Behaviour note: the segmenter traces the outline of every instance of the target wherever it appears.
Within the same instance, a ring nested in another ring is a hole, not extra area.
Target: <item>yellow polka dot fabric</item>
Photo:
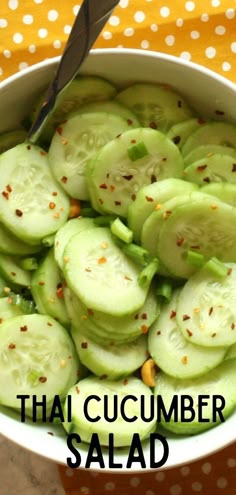
[[[122,47],[147,49],[163,52],[199,63],[236,82],[236,0],[121,0],[96,43],[95,47]],[[60,466],[59,470],[66,495],[195,495],[236,495],[236,443],[216,454],[191,464],[175,468],[148,473],[122,475],[75,470]],[[0,81],[14,73],[44,59],[61,54],[76,15],[81,5],[81,1],[63,0],[0,0]]]

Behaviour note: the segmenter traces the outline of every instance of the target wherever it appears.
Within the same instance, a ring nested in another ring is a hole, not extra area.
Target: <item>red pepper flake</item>
[[[130,126],[134,123],[133,122],[131,119],[127,119],[128,126],[129,124]]]
[[[164,157],[162,159],[163,162],[167,161],[167,159],[168,158]]]
[[[103,183],[98,187],[102,189],[107,189],[108,187],[106,183]]]
[[[145,196],[145,198],[148,202],[152,202],[155,200],[153,198],[149,196]]]
[[[67,183],[68,179],[68,177],[64,176],[61,178],[61,182],[63,183]]]
[[[186,331],[189,337],[190,337],[194,334],[188,329],[186,329]]]
[[[145,320],[147,319],[147,313],[143,313],[141,316],[142,319]]]
[[[228,268],[227,275],[231,275],[232,271],[232,268]]]
[[[182,364],[187,364],[188,360],[188,358],[185,354],[185,356],[183,356],[181,360]]]
[[[121,201],[114,201],[114,202],[116,206],[120,206],[121,205]]]
[[[63,129],[60,125],[58,128],[57,126],[56,132],[60,135],[62,135]]]
[[[133,193],[131,197],[132,201],[135,201],[136,197],[135,193],[134,195]]]
[[[89,315],[93,316],[94,314],[93,310],[89,308],[88,307],[87,311]]]
[[[101,257],[97,260],[98,264],[103,264],[107,262],[107,258],[103,256]]]
[[[181,136],[174,136],[176,137],[172,138],[173,143],[177,145],[178,144],[179,144],[181,140]]]
[[[123,384],[126,385],[127,385],[129,381],[127,377],[125,380],[124,378]]]
[[[182,101],[180,100],[178,100],[177,104],[178,108],[181,108],[182,106]]]
[[[231,330],[234,330],[235,328],[235,324],[233,322],[231,325]]]
[[[136,142],[135,138],[134,140],[133,138],[131,141],[132,144],[135,144]]]
[[[49,208],[51,209],[55,209],[56,205],[54,202],[50,202],[49,204]]]
[[[127,275],[125,275],[124,278],[125,280],[132,281],[132,279]]]
[[[156,122],[152,121],[149,123],[149,127],[155,130],[158,128],[156,127],[158,127]]]
[[[88,342],[82,342],[81,345],[82,350],[83,349],[87,349],[88,347]]]
[[[72,355],[69,355],[68,358],[70,361],[72,359]]]
[[[11,272],[9,273],[13,276],[16,276],[16,272]]]
[[[112,193],[115,189],[115,186],[114,185],[110,185],[110,189]]]
[[[146,334],[148,332],[149,328],[147,325],[142,325],[141,328],[142,333]]]
[[[198,245],[195,245],[191,246],[191,249],[200,249],[200,246]]]
[[[163,214],[163,218],[165,219],[169,219],[167,218],[171,215],[172,211],[165,211]]]
[[[2,191],[2,195],[7,201],[9,198],[9,193],[5,191]]]
[[[52,325],[52,323],[48,322],[47,321],[47,325],[51,327]]]
[[[80,392],[80,390],[78,386],[76,386],[75,389],[77,394],[81,393]]]
[[[59,194],[55,191],[53,191],[52,194],[53,196],[57,196]]]
[[[9,193],[12,192],[12,189],[10,185],[8,184],[6,187],[6,189]]]
[[[124,175],[123,178],[128,181],[132,180],[133,176],[134,175]]]
[[[0,325],[3,321],[3,318],[0,318]]]
[[[43,376],[41,376],[40,378],[39,376],[39,380],[41,383],[45,383],[47,381],[47,377]]]
[[[90,272],[93,271],[89,268],[86,268],[85,270],[86,272]]]
[[[210,183],[210,178],[209,177],[205,177],[203,180],[204,182],[209,183]]]
[[[232,172],[236,172],[236,163],[235,163],[233,164],[232,165]]]
[[[64,296],[63,289],[62,287],[58,287],[56,291],[56,294],[59,299],[62,299]]]
[[[209,317],[211,315],[213,311],[213,307],[210,307],[209,312],[208,311]]]
[[[212,333],[211,337],[214,338],[216,336],[216,332]]]
[[[140,319],[139,318],[139,315],[137,313],[134,318],[136,320]]]
[[[40,281],[39,280],[38,285],[43,286],[45,285],[45,282],[44,281]]]
[[[186,314],[184,314],[182,318],[184,322],[185,321],[190,319],[190,316]]]
[[[178,247],[182,246],[182,245],[184,241],[184,237],[179,238],[176,242],[176,244]]]
[[[16,208],[15,213],[18,217],[22,217],[23,216],[23,212],[19,209],[17,209]]]
[[[213,210],[215,210],[219,207],[217,205],[213,204],[212,203],[211,208]]]
[[[159,336],[160,334],[161,336],[161,331],[160,330],[155,333]]]
[[[47,155],[47,152],[43,150],[42,151],[41,149],[40,154],[43,156]]]
[[[8,346],[9,349],[11,350],[16,348],[16,345],[14,343],[10,343]]]
[[[224,111],[220,110],[216,110],[215,113],[217,115],[222,115],[220,116],[224,115]]]
[[[27,145],[27,150],[31,150],[31,145]]]
[[[203,165],[199,165],[196,170],[198,172],[203,172],[207,167],[207,165],[205,164]]]
[[[25,332],[28,331],[28,326],[26,325],[22,326],[21,325],[20,330],[21,332]]]
[[[176,311],[172,310],[170,314],[170,318],[172,319],[176,317]]]
[[[100,197],[98,200],[101,205],[104,203],[104,202]]]

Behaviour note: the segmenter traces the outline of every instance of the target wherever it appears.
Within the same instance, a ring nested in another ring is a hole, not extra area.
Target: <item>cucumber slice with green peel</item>
[[[76,110],[81,106],[90,102],[107,100],[115,97],[117,91],[114,85],[108,81],[100,77],[94,76],[78,76],[69,84],[57,100],[56,106],[40,137],[40,142],[50,143],[50,141],[58,125],[65,121],[68,114],[69,113]],[[36,105],[33,113],[32,114],[32,122],[36,114],[44,100],[44,95],[42,95]]]
[[[186,283],[180,293],[177,305],[177,314],[176,319],[180,329],[187,340],[194,344],[210,347],[221,346],[229,346],[236,343],[236,265],[232,263],[225,264],[230,270],[228,275],[221,279],[211,274],[204,268],[193,275]]]
[[[136,127],[141,127],[141,124],[138,119],[136,115],[127,107],[115,100],[109,100],[107,101],[95,101],[82,106],[82,107],[77,110],[77,113],[98,112],[104,112],[109,113],[120,116],[126,120],[129,126]]]
[[[200,433],[221,423],[222,415],[225,420],[232,412],[236,405],[235,391],[236,383],[236,359],[230,359],[221,363],[215,368],[204,375],[194,379],[180,379],[174,378],[162,372],[159,373],[154,395],[161,397],[165,405],[166,411],[169,411],[174,396],[177,396],[178,412],[178,420],[174,420],[174,415],[171,416],[170,421],[165,421],[163,417],[162,425],[165,429],[176,434],[191,435]],[[185,410],[185,416],[188,420],[187,422],[181,421],[181,410],[183,415],[184,409],[183,400],[186,395],[186,408],[192,399],[192,410]],[[224,408],[222,402],[221,397],[225,400],[225,404]]]
[[[176,321],[176,311],[180,289],[174,291],[170,303],[162,306],[159,319],[153,324],[148,334],[148,348],[150,354],[159,368],[167,374],[181,379],[192,378],[202,375],[214,368],[224,359],[227,351],[227,347],[216,347],[211,349],[198,345],[192,344],[190,339],[185,339]],[[186,309],[188,312],[188,305]]]
[[[121,447],[130,446],[134,433],[138,434],[141,441],[145,440],[156,428],[156,418],[146,423],[140,416],[140,404],[141,396],[143,397],[145,414],[147,418],[151,416],[150,402],[150,398],[153,394],[151,390],[139,378],[130,377],[124,380],[117,381],[105,379],[102,380],[96,377],[92,376],[82,380],[76,385],[71,388],[68,393],[72,398],[72,423],[62,423],[68,433],[79,433],[80,437],[83,442],[90,442],[92,433],[98,434],[101,445],[108,445],[108,437],[109,433],[114,433],[114,447]],[[104,415],[104,399],[107,395],[108,403],[108,411],[114,411],[114,399],[117,395],[118,407],[119,412],[122,399],[127,401],[125,409],[127,418],[137,416],[137,420],[132,422],[128,422],[118,413],[117,418],[111,422],[105,420]],[[86,399],[94,395],[94,391],[100,400],[91,400],[88,404],[88,413],[92,418],[100,416],[100,420],[96,422],[90,422],[84,413],[84,404]],[[127,396],[131,396],[137,398],[137,400],[126,400]],[[67,416],[67,407],[66,400],[65,404],[64,415]]]
[[[72,237],[66,247],[64,252],[66,261],[64,265],[64,275],[68,285],[82,301],[86,307],[113,315],[121,316],[132,313],[139,310],[143,305],[147,295],[149,287],[145,288],[141,288],[138,283],[138,277],[141,270],[139,266],[126,256],[116,244],[109,229],[100,227],[81,232]]]
[[[55,259],[60,269],[63,270],[64,262],[64,250],[66,245],[72,237],[74,235],[83,230],[91,229],[96,226],[92,218],[77,217],[77,218],[72,219],[65,223],[57,232],[55,237],[54,248],[54,253]]]
[[[88,185],[92,203],[95,209],[99,206],[99,211],[110,213],[120,216],[126,217],[128,207],[135,199],[140,188],[156,181],[160,181],[172,177],[181,178],[183,170],[183,161],[179,150],[164,134],[152,129],[141,129],[133,129],[125,132],[119,137],[106,144],[95,156],[88,164],[87,173]]]
[[[0,224],[0,253],[21,256],[33,254],[39,252],[42,248],[42,246],[38,245],[33,246],[24,242],[11,233],[3,224]]]
[[[31,274],[29,271],[22,269],[19,262],[20,258],[9,256],[4,254],[0,254],[0,273],[1,275],[11,287],[31,287]]]
[[[136,198],[128,208],[128,226],[133,232],[135,242],[139,242],[141,238],[142,228],[145,221],[153,211],[160,208],[162,204],[175,196],[184,194],[198,189],[196,186],[180,179],[170,178],[145,186],[138,191]]]
[[[173,125],[169,130],[167,133],[167,137],[175,144],[181,149],[189,136],[195,130],[200,126],[204,125],[207,121],[200,119],[196,118],[192,118],[192,119],[185,120]]]
[[[0,134],[0,154],[17,145],[24,142],[27,136],[27,134],[26,130],[22,129],[14,129]]]
[[[68,333],[59,323],[49,316],[36,314],[24,315],[10,318],[0,325],[0,363],[1,383],[5,385],[1,386],[0,395],[0,402],[4,405],[15,408],[19,408],[19,401],[16,395],[27,394],[46,395],[48,404],[54,399],[55,395],[60,395],[63,399],[66,395],[67,391],[78,379],[77,373],[79,364],[77,354],[72,340]]]
[[[57,264],[54,258],[54,253],[52,248],[41,262],[38,268],[34,272],[32,276],[31,287],[32,294],[36,304],[38,312],[42,314],[49,314],[60,322],[63,326],[69,326],[69,319],[66,308],[63,295],[63,282],[61,274]]]
[[[0,324],[3,324],[7,319],[22,315],[24,313],[23,312],[19,304],[14,304],[11,298],[9,297],[1,297],[0,300]]]
[[[141,366],[147,360],[147,339],[145,335],[143,335],[131,343],[118,345],[111,344],[100,346],[92,340],[82,335],[78,331],[72,330],[71,334],[75,344],[80,361],[86,366],[97,376],[103,377],[105,376],[110,379],[121,379],[126,377],[131,374]]]
[[[29,144],[21,144],[3,153],[0,157],[0,213],[1,222],[15,235],[25,242],[31,244],[39,244],[41,239],[57,231],[66,221],[68,217],[70,208],[69,199],[54,179],[51,174],[48,164],[46,153],[42,148]]]
[[[74,198],[85,200],[90,200],[85,175],[88,162],[98,150],[121,133],[129,129],[130,125],[127,120],[119,116],[104,112],[89,113],[89,112],[84,114],[76,113],[69,115],[65,123],[62,123],[55,133],[52,139],[49,150],[49,162],[51,170],[55,178],[62,186],[68,195]]]
[[[185,167],[186,167],[194,162],[198,160],[207,158],[211,156],[216,153],[219,154],[225,154],[232,157],[232,158],[236,159],[236,148],[230,147],[231,146],[226,146],[214,144],[204,144],[196,147],[185,156],[184,157],[184,163]]]
[[[223,154],[214,153],[214,154],[206,158],[196,161],[186,167],[184,172],[184,176],[186,180],[197,184],[201,186],[207,183],[218,182],[225,182],[236,183],[236,158]]]
[[[183,98],[175,91],[166,85],[147,83],[136,83],[124,89],[116,96],[116,100],[131,109],[137,116],[143,127],[151,127],[159,130],[166,133],[170,127],[178,122],[185,120],[193,116],[193,112]]]
[[[211,183],[213,184],[209,184],[202,186],[201,191],[205,193],[205,194],[209,194],[214,196],[228,204],[234,207],[236,207],[236,184],[224,183]]]
[[[216,122],[209,122],[195,130],[188,138],[182,148],[182,153],[184,157],[191,151],[195,148],[201,145],[218,145],[236,148],[236,125],[224,122],[214,121]]]
[[[158,240],[157,253],[160,259],[171,275],[182,278],[189,278],[197,269],[189,264],[186,259],[187,251],[192,250],[203,255],[208,259],[215,257],[224,262],[236,262],[236,252],[235,248],[236,238],[236,209],[216,198],[207,196],[200,199],[196,199],[190,203],[175,208],[162,225]]]

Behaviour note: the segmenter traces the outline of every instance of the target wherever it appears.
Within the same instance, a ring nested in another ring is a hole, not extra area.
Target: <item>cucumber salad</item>
[[[205,411],[206,421],[183,422],[179,420],[162,421],[162,428],[175,434],[192,435],[217,425],[220,421],[212,412],[212,402],[216,393],[225,398],[224,419],[236,408],[236,126],[228,121],[222,109],[216,109],[214,119],[202,119],[176,91],[165,84],[135,83],[122,89],[98,76],[77,76],[67,88],[42,133],[37,145],[27,142],[27,129],[43,99],[41,95],[26,124],[0,135],[0,379],[0,404],[19,411],[18,394],[46,396],[48,409],[57,395],[65,405],[68,395],[74,399],[72,421],[62,424],[67,433],[78,432],[83,442],[88,442],[93,432],[99,432],[102,445],[107,445],[108,432],[115,432],[115,446],[128,446],[135,431],[144,439],[159,427],[155,418],[148,422],[138,419],[135,424],[126,423],[120,416],[112,423],[90,423],[84,414],[83,405],[88,396],[95,393],[111,402],[115,394],[120,401],[127,396],[161,398],[168,409],[173,396],[190,395],[196,409],[199,394],[209,397]],[[134,400],[129,410],[130,416],[138,415],[138,405]],[[93,403],[93,414],[102,416],[101,403]],[[29,406],[25,411],[30,418],[31,411]]]

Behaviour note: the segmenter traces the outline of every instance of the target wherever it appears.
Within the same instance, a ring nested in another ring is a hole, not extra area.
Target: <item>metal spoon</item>
[[[74,78],[80,67],[103,28],[115,7],[119,2],[119,0],[84,0],[76,18],[57,69],[55,76],[46,93],[43,104],[36,117],[28,133],[27,140],[32,143],[36,142],[45,124],[55,105],[58,96]]]

